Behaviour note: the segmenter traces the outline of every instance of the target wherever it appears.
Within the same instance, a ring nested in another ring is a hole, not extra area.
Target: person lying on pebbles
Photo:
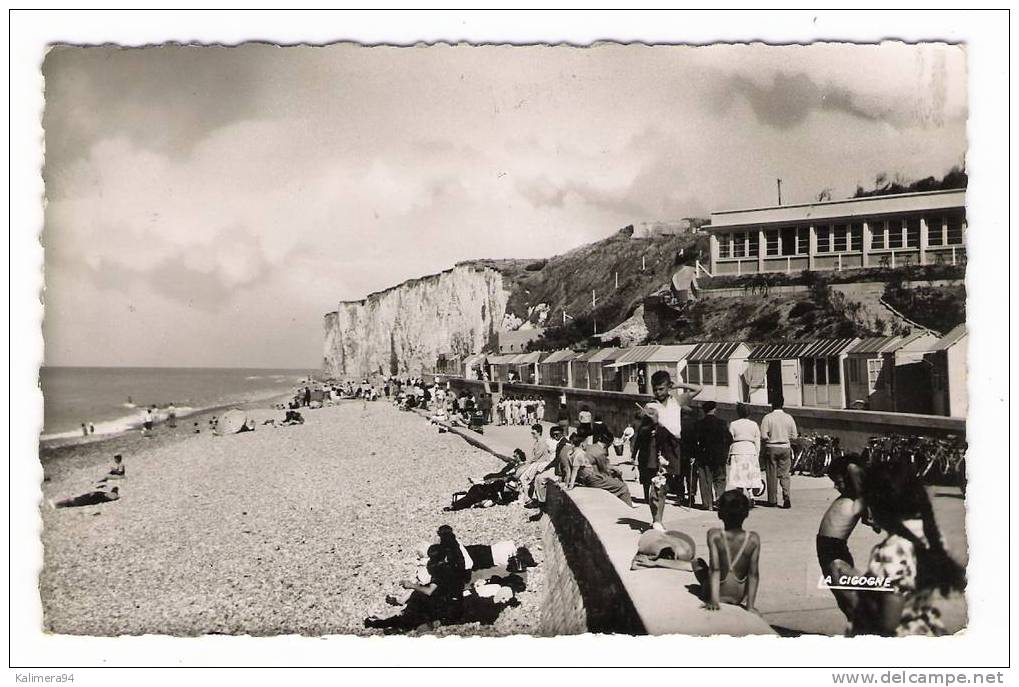
[[[56,501],[49,500],[48,502],[51,508],[58,508],[79,507],[99,504],[117,500],[120,498],[118,487],[114,486],[109,491],[97,490],[73,497]]]

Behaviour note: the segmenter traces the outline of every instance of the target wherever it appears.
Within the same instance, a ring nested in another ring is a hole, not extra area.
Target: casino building
[[[710,234],[710,268],[713,275],[733,275],[810,270],[838,270],[868,267],[894,267],[929,264],[960,264],[966,260],[965,246],[966,222],[964,189],[959,189],[836,200],[750,209],[712,212],[710,225],[702,228]]]

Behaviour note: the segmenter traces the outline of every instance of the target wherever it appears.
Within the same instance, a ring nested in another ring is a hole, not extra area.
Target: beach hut
[[[646,370],[646,385],[639,393],[652,394],[651,378],[658,370],[663,370],[669,373],[671,380],[683,380],[683,373],[688,355],[697,348],[698,344],[679,344],[675,345],[659,345],[650,355],[645,362]]]
[[[856,338],[821,339],[812,343],[800,355],[802,387],[802,405],[814,407],[846,408],[846,392],[843,383],[843,370],[846,353],[860,339]]]
[[[480,354],[473,354],[465,358],[463,365],[463,374],[466,379],[477,380],[483,379],[488,373],[487,354],[482,353]]]
[[[606,366],[617,360],[623,353],[625,349],[610,347],[601,349],[588,360],[588,370],[589,388],[600,390],[610,390],[617,391],[621,389],[619,385],[619,375],[617,369],[607,368]]]
[[[490,370],[490,377],[492,381],[501,382],[508,382],[509,376],[510,364],[519,354],[504,354],[502,355],[493,355],[488,358],[488,362]]]
[[[697,400],[702,401],[713,400],[717,402],[735,403],[743,399],[746,393],[744,375],[747,365],[747,357],[751,348],[744,342],[709,342],[696,344],[694,349],[688,353],[684,361],[680,361],[679,367],[684,382],[701,385],[703,389]]]
[[[659,347],[658,345],[643,345],[622,349],[622,354],[613,362],[606,366],[616,371],[618,382],[619,390],[627,393],[638,394],[646,393],[648,381],[647,368],[647,361]]]
[[[927,330],[920,330],[904,337],[894,352],[893,399],[895,412],[901,412],[923,414],[931,414],[935,413],[933,398],[934,394],[932,368],[925,358],[941,337]]]
[[[527,384],[534,384],[538,383],[538,365],[541,358],[542,352],[538,351],[520,354],[513,359],[511,363],[516,369],[519,382]]]
[[[775,344],[761,344],[753,347],[747,357],[748,367],[754,368],[750,376],[753,383],[748,383],[749,391],[748,399],[750,403],[768,405],[779,402],[787,406],[802,406],[802,393],[800,371],[800,358],[804,352],[813,342],[794,342]]]
[[[846,351],[845,370],[845,385],[847,396],[847,407],[877,410],[894,410],[893,388],[894,364],[894,352],[900,345],[903,337],[895,336],[863,338]]]
[[[601,349],[594,348],[578,355],[570,362],[572,377],[572,387],[576,388],[585,389],[593,388],[590,383],[588,362],[596,355],[600,353]]]
[[[940,415],[965,418],[968,412],[967,367],[968,334],[965,324],[960,324],[936,341],[924,358],[931,368],[933,413]]]
[[[576,358],[578,354],[569,349],[554,351],[539,364],[539,374],[542,385],[565,387],[572,386],[570,361]]]

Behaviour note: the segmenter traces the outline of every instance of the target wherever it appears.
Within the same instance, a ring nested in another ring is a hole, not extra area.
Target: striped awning
[[[729,359],[742,343],[738,342],[721,342],[719,343],[700,343],[687,357],[690,361],[696,361],[709,362],[716,361],[725,361]]]
[[[765,360],[794,359],[799,358],[812,342],[800,342],[796,343],[772,344],[762,344],[753,348],[748,356],[748,360]]]
[[[644,345],[621,349],[623,352],[610,367],[617,368],[647,361],[650,357],[660,346],[655,345]]]
[[[541,361],[543,364],[548,363],[557,363],[569,361],[577,357],[577,354],[573,351],[569,349],[563,349],[565,350],[554,351],[545,359]]]
[[[612,348],[601,348],[595,355],[588,359],[588,363],[601,363],[612,362],[618,359],[626,349]]]
[[[856,344],[846,351],[849,354],[880,354],[893,351],[898,347],[902,340],[900,336],[889,336],[887,337],[870,337],[862,339]]]
[[[859,339],[855,338],[844,338],[840,339],[824,339],[816,341],[808,346],[800,355],[800,357],[809,358],[821,358],[841,355],[853,345]]]
[[[541,351],[533,351],[535,352],[526,353],[518,355],[511,363],[515,365],[533,364],[539,362],[541,358]]]
[[[646,362],[659,363],[676,363],[687,358],[691,352],[697,348],[697,344],[684,344],[680,345],[661,345],[647,358]]]

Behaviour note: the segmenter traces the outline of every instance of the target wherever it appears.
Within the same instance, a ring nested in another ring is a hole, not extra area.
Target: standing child
[[[725,529],[711,528],[707,534],[710,564],[699,558],[694,565],[694,571],[700,584],[707,609],[718,610],[721,603],[744,605],[748,611],[757,613],[755,605],[759,581],[759,559],[761,546],[759,536],[756,532],[743,530],[743,524],[750,512],[750,501],[741,490],[728,490],[719,498],[718,515]]]

